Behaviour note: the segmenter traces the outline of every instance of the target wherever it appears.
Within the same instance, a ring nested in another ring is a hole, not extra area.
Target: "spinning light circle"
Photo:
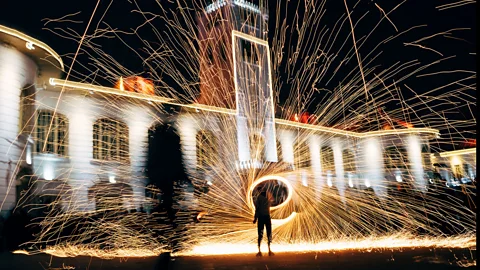
[[[288,204],[292,197],[293,191],[293,187],[287,179],[283,177],[276,175],[268,175],[262,177],[255,181],[253,183],[249,188],[247,195],[247,201],[249,206],[253,213],[255,212],[255,205],[253,201],[253,190],[260,184],[266,181],[273,180],[277,180],[281,182],[287,186],[288,193],[286,198],[281,204],[274,206],[270,207],[270,210],[278,209]],[[283,224],[291,220],[296,216],[296,212],[292,212],[287,218],[281,219],[272,219],[272,224],[279,225]]]

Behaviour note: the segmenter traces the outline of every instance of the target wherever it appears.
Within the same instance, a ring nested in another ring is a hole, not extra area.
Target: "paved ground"
[[[389,250],[364,252],[350,251],[323,253],[279,253],[272,257],[265,256],[260,258],[255,257],[255,254],[243,255],[217,256],[177,257],[166,265],[165,255],[155,258],[118,259],[106,260],[87,257],[65,258],[52,257],[47,255],[40,255],[30,256],[7,253],[0,254],[0,269],[84,269],[176,269],[210,269],[214,270],[239,269],[245,270],[264,269],[340,269],[344,270],[349,269],[449,269],[465,267],[474,268],[472,264],[476,259],[476,250],[460,249],[404,249],[402,250]]]

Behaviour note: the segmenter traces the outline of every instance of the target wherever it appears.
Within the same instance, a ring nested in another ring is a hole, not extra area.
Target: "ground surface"
[[[239,269],[245,270],[256,269],[371,269],[449,269],[467,267],[474,269],[473,261],[476,261],[476,250],[460,249],[414,249],[392,250],[350,251],[315,253],[278,253],[272,257],[265,256],[257,258],[254,253],[243,255],[179,257],[169,262],[164,255],[154,258],[144,258],[103,260],[96,258],[85,257],[65,258],[53,257],[43,254],[31,256],[7,253],[0,254],[0,269],[95,269],[190,269],[210,269],[214,270]]]

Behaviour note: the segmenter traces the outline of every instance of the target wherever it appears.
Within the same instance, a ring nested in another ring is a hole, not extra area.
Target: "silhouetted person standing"
[[[270,248],[272,237],[271,219],[270,214],[270,209],[271,203],[267,196],[266,191],[262,191],[256,200],[255,205],[255,214],[253,222],[254,224],[258,221],[257,225],[258,233],[258,251],[257,256],[262,256],[261,249],[260,251],[261,242],[263,238],[263,231],[265,226],[266,228],[268,243],[269,256],[274,255]]]

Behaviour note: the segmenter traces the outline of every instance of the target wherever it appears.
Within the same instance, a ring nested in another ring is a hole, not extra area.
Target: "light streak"
[[[458,150],[443,152],[439,153],[440,156],[443,157],[447,157],[460,155],[475,154],[476,154],[476,148],[471,148],[467,149]]]
[[[0,32],[13,36],[14,36],[23,40],[26,42],[26,47],[30,50],[32,50],[35,46],[44,50],[50,54],[60,65],[61,70],[63,71],[64,69],[64,64],[61,58],[54,50],[44,43],[29,36],[21,32],[11,28],[5,27],[7,26],[0,25]]]
[[[76,90],[92,91],[102,93],[149,101],[174,105],[181,107],[185,107],[204,111],[227,114],[232,115],[236,115],[237,111],[219,107],[200,104],[195,103],[191,104],[183,104],[170,98],[166,98],[139,93],[132,92],[120,91],[119,89],[69,81],[62,80],[60,79],[50,78],[49,82],[51,86],[63,87],[67,90],[71,89]],[[306,130],[311,130],[330,133],[338,135],[345,135],[360,138],[394,135],[409,134],[424,134],[428,137],[434,138],[439,135],[439,131],[431,128],[413,128],[405,129],[383,130],[372,131],[360,133],[333,128],[318,126],[319,125],[308,124],[276,118],[275,121],[278,124],[293,127],[297,127]]]
[[[476,237],[472,236],[468,237],[454,237],[434,238],[426,237],[422,238],[411,236],[399,235],[379,237],[373,237],[359,240],[343,239],[318,243],[312,243],[308,242],[295,244],[286,244],[278,243],[275,247],[276,252],[324,252],[364,250],[370,252],[374,250],[384,251],[394,249],[421,248],[476,248]],[[210,244],[198,245],[191,250],[176,255],[185,256],[203,256],[216,255],[239,254],[250,254],[256,247],[254,243],[246,244],[212,243]],[[262,252],[267,252],[266,247],[262,247]]]
[[[247,200],[249,203],[250,208],[251,208],[254,214],[255,210],[255,205],[253,201],[253,192],[258,185],[266,181],[275,180],[279,181],[286,185],[288,191],[286,199],[280,204],[275,206],[270,207],[271,210],[273,210],[281,208],[290,202],[293,192],[293,187],[288,180],[283,177],[274,175],[268,175],[256,180],[251,186],[250,184],[249,190],[247,193]]]

